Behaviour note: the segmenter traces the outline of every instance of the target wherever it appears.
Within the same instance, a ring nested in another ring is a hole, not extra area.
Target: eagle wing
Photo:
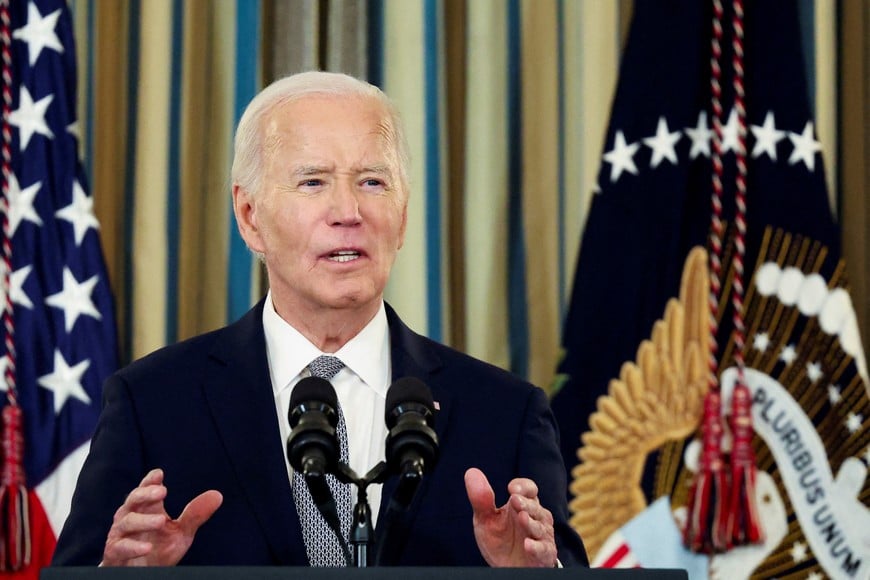
[[[709,346],[709,276],[707,268],[707,251],[697,246],[689,253],[683,270],[679,298],[671,299],[666,306],[664,316],[654,324],[650,339],[640,343],[635,362],[624,362],[618,378],[611,380],[607,393],[597,400],[597,411],[590,416],[589,430],[581,436],[582,445],[578,451],[580,463],[572,472],[571,524],[581,535],[592,558],[613,532],[648,506],[640,483],[648,454],[670,441],[683,440],[696,430],[702,414],[702,402],[707,389]]]

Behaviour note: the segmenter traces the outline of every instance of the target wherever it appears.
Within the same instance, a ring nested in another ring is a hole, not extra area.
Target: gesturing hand
[[[473,522],[475,537],[481,553],[488,564],[494,567],[554,567],[557,562],[557,551],[555,542],[553,519],[551,512],[542,506],[537,498],[538,486],[530,479],[516,478],[507,485],[510,496],[506,504],[500,508],[495,505],[495,495],[486,477],[479,469],[471,468],[465,474],[466,490],[474,513]]]
[[[155,468],[145,476],[139,485],[127,497],[124,503],[116,512],[106,542],[101,566],[174,566],[188,550],[199,527],[210,518],[222,503],[222,495],[214,490],[206,491],[190,501],[177,519],[171,519],[163,507],[167,491],[163,483],[163,471]]]

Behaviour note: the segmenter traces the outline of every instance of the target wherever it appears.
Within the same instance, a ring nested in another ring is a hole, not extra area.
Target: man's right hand
[[[163,507],[167,491],[163,483],[163,470],[155,469],[148,473],[138,486],[129,494],[124,503],[116,512],[107,538],[101,566],[169,566],[177,564],[189,548],[199,527],[210,518],[222,503],[222,495],[216,490],[206,491],[190,501],[177,519],[171,519]]]

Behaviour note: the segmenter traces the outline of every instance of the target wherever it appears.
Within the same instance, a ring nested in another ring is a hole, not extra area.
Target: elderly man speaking
[[[396,475],[369,487],[375,542],[389,542],[390,565],[550,567],[588,563],[582,543],[567,523],[566,476],[559,452],[556,429],[544,392],[511,374],[413,333],[384,301],[383,292],[407,228],[408,154],[395,105],[376,87],[346,75],[310,71],[278,80],[253,99],[240,121],[235,138],[232,196],[239,231],[250,249],[265,263],[270,289],[265,298],[235,324],[156,351],[115,374],[105,384],[103,410],[55,554],[54,565],[152,566],[188,565],[346,566],[350,528],[348,485],[330,480],[341,522],[339,534],[332,534],[313,504],[305,481],[285,456],[291,395],[296,384],[312,374],[330,382],[337,394],[342,459],[357,473],[364,473],[384,458],[387,429],[383,420],[388,390],[399,379],[412,376],[427,384],[437,404],[433,422],[441,456],[404,511],[391,514],[387,507],[396,490]],[[402,533],[384,534],[391,525]]]

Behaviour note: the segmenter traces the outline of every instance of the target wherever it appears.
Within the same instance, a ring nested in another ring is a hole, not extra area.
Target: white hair
[[[232,182],[255,196],[259,192],[263,170],[263,131],[262,122],[273,109],[285,103],[312,95],[330,95],[340,97],[358,97],[373,98],[383,106],[387,114],[387,128],[396,149],[400,184],[406,198],[408,194],[409,177],[409,154],[401,119],[394,103],[377,87],[366,82],[345,74],[320,71],[309,71],[288,76],[273,82],[253,98],[246,108],[237,126],[234,143],[234,157],[231,172]]]

